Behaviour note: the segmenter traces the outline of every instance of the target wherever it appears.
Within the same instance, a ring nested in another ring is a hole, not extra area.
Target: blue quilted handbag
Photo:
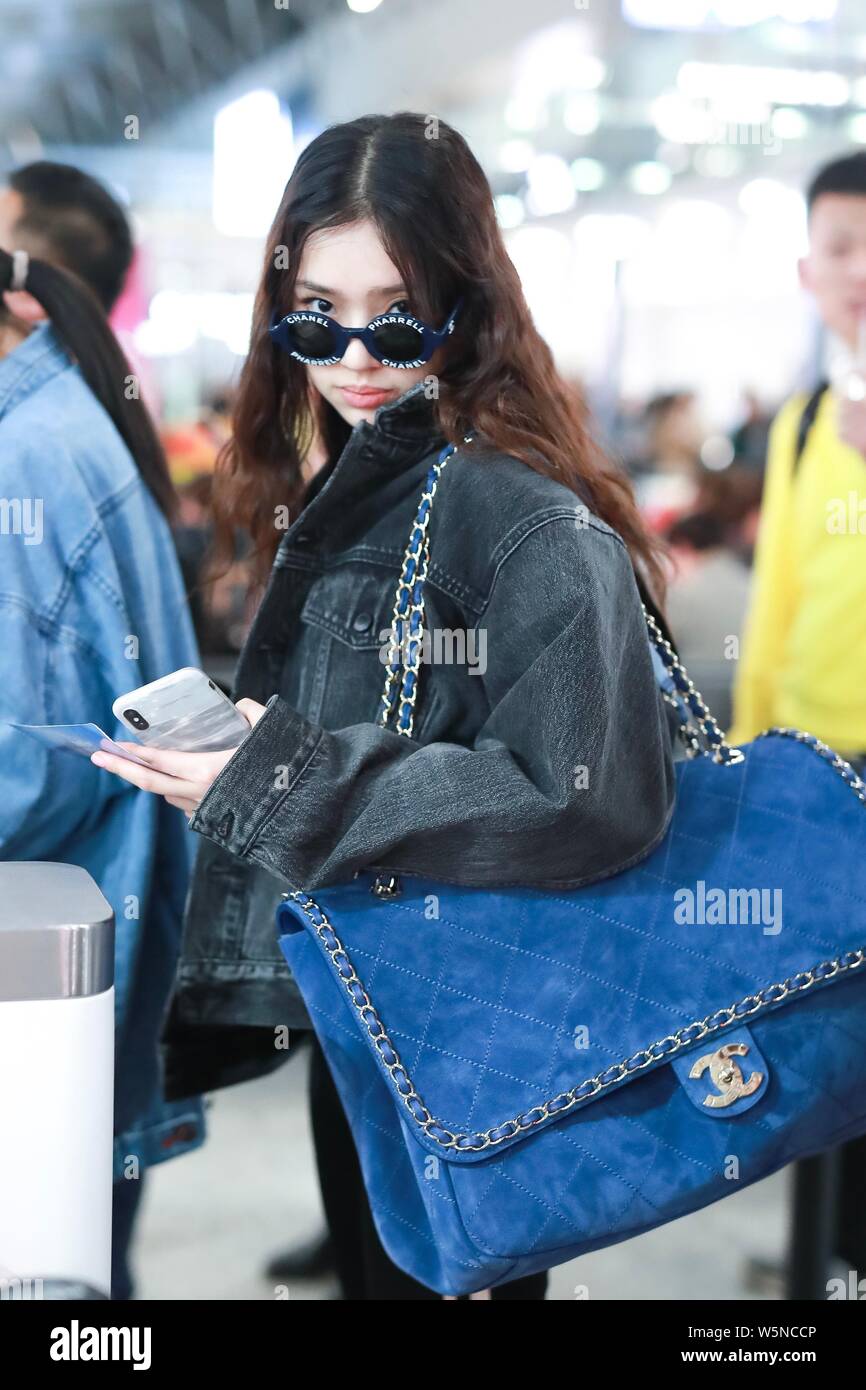
[[[677,764],[677,804],[666,838],[642,862],[611,878],[572,891],[470,888],[363,872],[346,885],[287,895],[276,911],[280,945],[304,997],[352,1128],[377,1229],[389,1256],[407,1273],[439,1293],[455,1295],[501,1284],[631,1237],[718,1200],[788,1164],[866,1131],[866,786],[852,767],[815,737],[793,729],[771,728],[741,750],[730,748],[655,620],[644,608],[664,698],[677,709],[688,755]],[[423,585],[429,560],[428,518],[447,448],[428,475],[398,587],[380,723],[396,712],[398,732],[411,733],[423,620]]]

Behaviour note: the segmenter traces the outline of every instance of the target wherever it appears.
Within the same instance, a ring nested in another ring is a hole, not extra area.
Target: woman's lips
[[[394,394],[392,389],[380,389],[341,387],[340,389],[347,403],[354,408],[369,409],[375,408],[382,404]]]

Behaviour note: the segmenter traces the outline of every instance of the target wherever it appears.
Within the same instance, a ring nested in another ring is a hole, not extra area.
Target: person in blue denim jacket
[[[532,319],[496,220],[490,186],[464,139],[442,120],[413,113],[367,117],[328,129],[301,152],[271,229],[234,416],[235,435],[220,464],[217,491],[223,521],[250,532],[267,587],[241,655],[233,694],[253,728],[235,752],[147,752],[148,769],[95,753],[100,764],[183,807],[206,842],[196,863],[169,1028],[168,1094],[206,1077],[208,1090],[274,1068],[277,1025],[304,1027],[275,938],[273,907],[281,889],[346,882],[363,866],[461,884],[575,886],[626,868],[659,844],[673,812],[675,785],[669,720],[654,674],[639,590],[661,595],[661,568],[625,478],[595,449],[580,402],[570,393]],[[312,1060],[314,1138],[324,1203],[345,1298],[437,1298],[390,1260],[377,1237],[347,1122],[315,1039]],[[438,488],[430,525],[431,569],[425,589],[428,631],[472,639],[473,661],[424,660],[418,724],[410,738],[378,725],[395,583],[424,480],[446,443],[458,450]],[[492,1298],[544,1298],[545,1274],[495,1288]],[[322,470],[310,479],[311,442],[321,443]]]
[[[114,910],[116,922],[115,1179],[112,1297],[131,1296],[127,1248],[147,1166],[200,1146],[206,1135],[201,1097],[166,1102],[156,1038],[174,973],[195,840],[180,810],[96,769],[86,758],[47,748],[9,725],[94,722],[111,735],[117,729],[111,706],[115,696],[199,659],[168,521],[174,494],[154,428],[130,385],[129,368],[94,295],[74,277],[21,251],[0,254],[0,456],[0,857],[5,860],[43,860],[78,864],[90,872]],[[46,1183],[59,1156],[46,1153]]]

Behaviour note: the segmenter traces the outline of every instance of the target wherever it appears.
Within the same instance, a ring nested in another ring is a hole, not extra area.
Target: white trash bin
[[[109,904],[89,874],[80,867],[46,862],[0,863],[0,1296],[15,1297],[15,1281],[66,1280],[84,1283],[109,1297],[113,1152],[114,1018],[114,916]]]

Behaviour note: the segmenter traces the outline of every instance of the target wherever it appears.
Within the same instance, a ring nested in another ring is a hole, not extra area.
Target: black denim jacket
[[[268,585],[240,659],[233,695],[267,703],[266,712],[208,790],[190,824],[203,836],[190,889],[177,979],[163,1033],[167,1096],[174,1099],[249,1078],[277,1067],[287,1054],[275,1046],[275,1029],[310,1025],[275,938],[274,913],[282,892],[348,881],[363,866],[472,886],[518,884],[570,888],[615,873],[650,853],[668,828],[675,792],[670,719],[657,687],[634,572],[625,544],[610,527],[581,507],[573,491],[477,441],[454,456],[441,476],[430,520],[431,563],[425,593],[432,659],[421,667],[414,735],[406,738],[375,723],[386,670],[380,656],[391,619],[395,585],[426,473],[444,443],[422,382],[357,426],[341,455],[282,538]],[[469,634],[469,663],[448,662],[451,643],[435,634]]]

